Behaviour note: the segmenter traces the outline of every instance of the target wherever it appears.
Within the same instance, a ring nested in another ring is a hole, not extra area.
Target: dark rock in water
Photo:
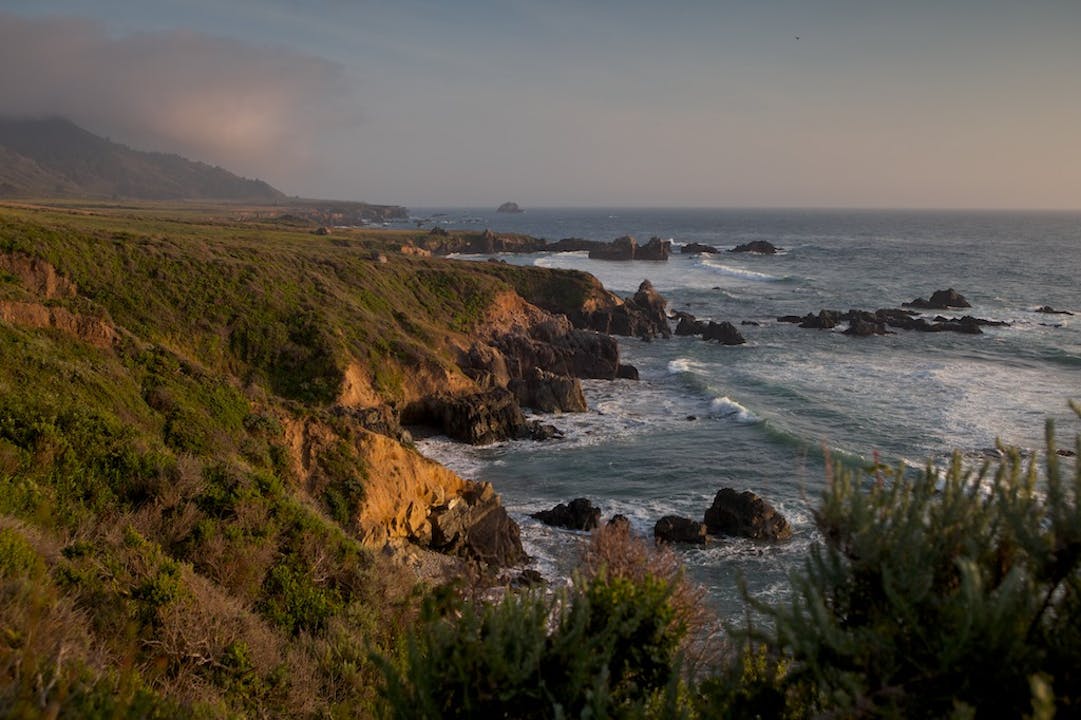
[[[616,377],[622,379],[632,380],[636,381],[640,379],[638,370],[635,366],[627,364],[620,364],[617,369]]]
[[[767,241],[756,240],[751,242],[738,245],[728,252],[747,252],[763,254],[774,254],[778,252],[778,248]]]
[[[519,528],[506,512],[490,483],[472,483],[461,496],[455,498],[445,505],[432,507],[429,517],[432,529],[431,547],[438,551],[479,561],[494,567],[507,567],[528,559],[521,544]]]
[[[1057,310],[1047,304],[1036,309],[1035,312],[1049,314],[1073,315],[1072,311],[1062,310]]]
[[[585,412],[587,408],[580,381],[576,378],[566,375],[559,375],[534,366],[528,372],[525,377],[511,380],[508,387],[515,395],[520,405],[530,407],[541,412]]]
[[[952,288],[935,291],[931,296],[930,300],[925,300],[921,298],[917,298],[910,303],[903,303],[903,307],[913,307],[923,309],[935,309],[964,308],[971,307],[970,303],[959,293]]]
[[[718,323],[710,321],[701,336],[706,340],[716,340],[725,345],[737,345],[746,343],[746,341],[737,328],[729,322],[725,321]]]
[[[635,253],[634,259],[650,261],[659,261],[666,262],[669,258],[671,241],[662,239],[658,237],[652,237],[647,244],[638,247]]]
[[[458,396],[444,395],[429,397],[411,405],[403,413],[403,420],[408,423],[432,426],[453,439],[476,445],[486,444],[519,437],[525,428],[526,422],[514,394],[503,388],[496,387],[484,392]]]
[[[625,261],[633,260],[637,249],[637,242],[632,236],[622,236],[612,241],[611,243],[594,248],[589,251],[589,259]]]
[[[599,527],[601,511],[586,498],[577,498],[566,504],[560,503],[550,510],[540,511],[530,516],[548,525],[570,529],[587,531]]]
[[[789,522],[766,501],[752,492],[746,491],[739,493],[730,488],[724,488],[717,493],[711,506],[705,511],[704,522],[710,534],[744,537],[759,540],[785,540],[791,538],[792,532]]]
[[[1052,328],[1060,328],[1064,327],[1063,324],[1059,323],[1040,323],[1041,326]]]
[[[566,252],[589,251],[603,247],[608,244],[600,241],[572,237],[570,238],[563,238],[556,242],[547,244],[545,250],[553,252]]]
[[[714,254],[719,252],[718,248],[708,245],[694,242],[681,246],[681,254],[699,254],[703,253]]]
[[[677,311],[674,315],[678,320],[677,326],[674,331],[675,336],[684,336],[701,335],[705,330],[708,322],[697,319],[689,313],[681,311]]]
[[[707,536],[707,531],[705,523],[674,515],[669,515],[661,518],[654,527],[654,536],[657,541],[677,543],[705,544]]]
[[[507,261],[499,258],[493,257],[487,258],[487,262],[491,263],[500,264],[507,264]]]
[[[524,212],[517,203],[513,202],[506,202],[497,207],[497,212],[504,213],[520,213]]]
[[[837,326],[840,319],[840,312],[822,309],[818,315],[809,314],[803,317],[799,327],[803,328],[820,329],[831,329]]]
[[[744,320],[739,323],[743,326],[751,326],[756,327],[760,326],[760,322],[748,320]]]
[[[608,527],[617,528],[629,533],[631,527],[629,519],[624,514],[615,514],[610,518],[606,524]]]
[[[666,338],[670,336],[670,332],[666,310],[667,300],[657,292],[647,278],[640,285],[634,296],[630,299],[630,303],[639,310],[649,327],[647,334],[652,336],[659,335]]]
[[[696,415],[689,415],[684,418],[688,421],[695,421],[698,419]]]
[[[1010,323],[1005,321],[997,321],[985,319],[967,315],[960,318],[950,318],[939,315],[934,318],[932,322],[939,323],[947,323],[974,324],[981,327],[986,326],[997,327],[1010,326]]]
[[[519,439],[529,439],[542,442],[544,441],[563,438],[564,434],[555,426],[550,424],[545,424],[538,420],[534,420],[527,423]]]
[[[804,320],[804,316],[794,315],[785,315],[783,316],[779,316],[776,318],[777,322],[792,323],[800,323]]]
[[[1076,451],[1065,449],[1056,449],[1056,454],[1063,457],[1076,457]]]
[[[874,335],[883,335],[888,333],[884,323],[878,323],[859,318],[857,318],[850,321],[850,325],[844,332],[845,335],[864,337]]]

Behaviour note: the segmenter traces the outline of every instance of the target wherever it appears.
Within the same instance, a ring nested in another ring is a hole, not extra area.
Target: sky
[[[489,207],[512,200],[524,207],[591,206],[1016,208],[1081,209],[1081,0],[667,0],[390,0],[0,0],[0,115],[64,115],[91,131],[137,148],[174,152],[267,181],[291,195],[408,205]]]

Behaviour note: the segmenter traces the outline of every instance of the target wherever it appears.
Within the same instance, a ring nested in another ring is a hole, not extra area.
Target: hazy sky
[[[719,0],[709,1],[429,0],[0,0],[0,113],[65,115],[89,129],[139,148],[173,151],[266,180],[290,194],[414,205],[606,205],[1081,208],[1081,0]]]

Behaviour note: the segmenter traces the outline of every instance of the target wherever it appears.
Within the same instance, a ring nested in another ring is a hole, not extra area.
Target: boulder
[[[730,488],[724,488],[717,493],[711,506],[705,511],[704,522],[710,534],[743,537],[758,540],[785,540],[791,538],[792,532],[789,522],[766,501],[752,492],[746,491],[740,493]]]
[[[840,314],[836,311],[821,309],[818,315],[809,314],[805,316],[799,326],[800,328],[823,329],[830,329],[835,328],[840,318]]]
[[[520,405],[530,407],[541,412],[585,412],[587,407],[580,381],[576,378],[565,375],[558,375],[535,366],[524,377],[511,380],[508,387],[515,395]]]
[[[677,336],[683,336],[702,335],[707,326],[707,322],[698,319],[689,313],[678,311],[674,315],[678,318],[678,322],[673,334]]]
[[[620,364],[617,369],[617,378],[637,381],[640,379],[638,370],[635,366],[627,364]]]
[[[530,516],[548,525],[574,530],[588,531],[597,528],[600,522],[601,511],[586,498],[577,498],[566,504],[561,503],[549,510],[540,511]]]
[[[705,544],[707,537],[707,529],[705,523],[674,515],[668,515],[661,518],[654,527],[654,536],[657,541],[662,542],[698,544]]]
[[[700,254],[704,253],[713,254],[720,252],[717,248],[712,246],[695,242],[684,244],[681,248],[681,254]]]
[[[651,336],[659,335],[666,338],[670,336],[670,331],[666,309],[668,301],[656,291],[649,280],[645,278],[640,285],[634,296],[628,301],[633,307],[637,308],[644,324],[648,326],[647,331],[643,334]]]
[[[430,547],[435,550],[481,562],[492,567],[505,567],[524,562],[527,558],[521,543],[519,528],[506,512],[490,483],[470,483],[466,490],[446,504],[432,507],[428,517],[432,532]]]
[[[623,236],[613,240],[610,244],[603,245],[590,249],[588,257],[592,259],[620,261],[628,261],[634,259],[637,248],[637,242],[632,236]]]
[[[845,335],[864,337],[874,335],[883,335],[888,333],[884,323],[878,323],[866,320],[862,318],[856,318],[851,320],[849,326],[844,332]]]
[[[736,327],[729,322],[725,321],[718,323],[710,321],[702,334],[703,339],[708,340],[716,340],[725,345],[737,345],[746,343],[745,339]]]
[[[921,309],[935,309],[964,308],[971,307],[970,303],[959,293],[952,288],[935,291],[931,296],[929,300],[918,298],[909,303],[903,303],[903,307],[913,307]]]
[[[556,439],[563,438],[564,434],[555,426],[550,424],[545,424],[538,420],[534,420],[527,423],[523,432],[518,439],[528,439],[541,442]]]
[[[607,521],[606,526],[610,528],[617,529],[624,532],[629,532],[631,528],[629,519],[624,514],[615,514]]]
[[[763,254],[774,254],[778,252],[778,248],[767,241],[758,240],[738,245],[730,250],[730,252],[747,252]]]

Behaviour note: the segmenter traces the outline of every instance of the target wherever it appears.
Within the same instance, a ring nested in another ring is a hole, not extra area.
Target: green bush
[[[915,482],[875,467],[861,477],[839,468],[815,517],[824,542],[814,548],[802,574],[794,578],[791,605],[760,608],[773,624],[752,633],[793,662],[784,684],[790,690],[811,685],[816,712],[851,716],[941,717],[955,712],[983,717],[1023,717],[1049,688],[1062,715],[1081,713],[1081,473],[1075,460],[1073,478],[1065,475],[1048,425],[1045,484],[1040,482],[1034,460],[1026,464],[1016,452],[1008,454],[992,473],[989,464],[977,471],[965,470],[958,456],[943,475],[930,468]]]
[[[423,623],[408,637],[407,651],[400,667],[383,658],[386,713],[392,718],[497,717],[534,718],[644,716],[648,713],[669,716],[678,665],[675,652],[684,629],[673,621],[669,582],[652,577],[641,583],[601,576],[567,595],[551,599],[531,593],[506,595],[499,604],[465,603],[457,599],[427,605]]]

